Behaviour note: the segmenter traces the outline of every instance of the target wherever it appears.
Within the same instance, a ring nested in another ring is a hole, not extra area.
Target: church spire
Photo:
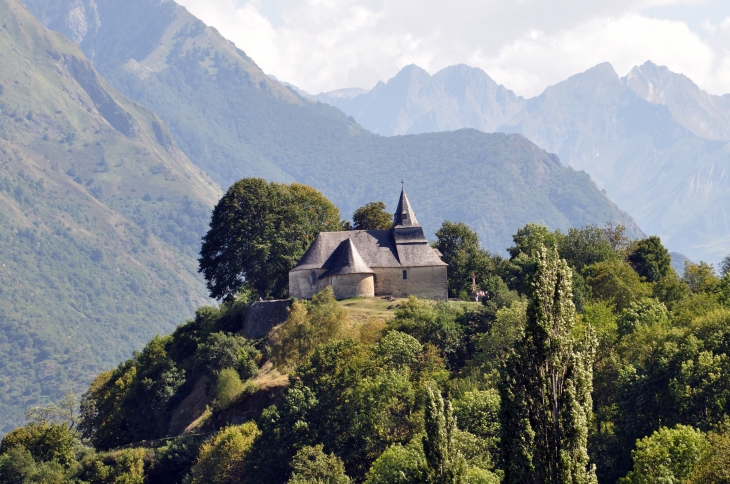
[[[400,226],[403,227],[419,227],[419,225],[414,212],[407,198],[404,188],[402,188],[400,199],[394,215],[394,221],[393,226],[396,227]]]

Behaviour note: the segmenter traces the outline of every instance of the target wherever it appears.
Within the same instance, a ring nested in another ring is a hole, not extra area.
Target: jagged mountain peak
[[[719,140],[730,140],[730,95],[718,96],[712,95],[703,90],[687,76],[671,71],[668,67],[656,65],[650,60],[639,66],[635,66],[622,80],[640,97],[651,103],[667,106],[677,122],[698,136],[706,139]]]

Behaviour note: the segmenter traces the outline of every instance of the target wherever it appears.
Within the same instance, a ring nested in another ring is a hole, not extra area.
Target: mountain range
[[[0,200],[0,295],[0,433],[20,423],[25,407],[58,398],[67,390],[81,391],[95,374],[125,358],[156,333],[165,334],[207,300],[204,284],[196,272],[200,240],[220,191],[242,177],[258,176],[277,181],[307,183],[319,189],[349,215],[356,207],[378,199],[394,205],[403,179],[420,220],[431,236],[444,219],[465,221],[478,231],[486,247],[503,253],[516,229],[529,222],[541,222],[553,229],[614,221],[625,224],[634,237],[644,233],[598,189],[588,175],[564,166],[559,160],[519,134],[487,134],[475,129],[397,137],[374,135],[335,107],[308,99],[269,77],[241,50],[171,0],[28,0],[27,8],[17,0],[0,0]]]
[[[432,76],[415,65],[407,66],[386,83],[380,82],[371,90],[341,89],[309,97],[337,107],[374,133],[390,136],[473,128],[486,132],[520,133],[573,168],[586,171],[619,207],[631,214],[645,231],[659,235],[670,248],[697,260],[718,261],[730,251],[730,174],[727,169],[730,158],[730,94],[715,96],[703,91],[687,77],[649,62],[633,68],[627,76],[620,78],[609,63],[604,63],[548,88],[540,95],[530,99],[523,98],[495,82],[482,70],[462,65],[445,68]]]
[[[132,0],[122,3],[111,0],[27,0],[28,7],[43,23],[76,40],[102,75],[124,94],[154,111],[169,126],[180,149],[224,188],[244,176],[259,176],[278,181],[295,181],[312,185],[331,199],[347,215],[368,201],[381,200],[393,204],[403,179],[419,209],[419,219],[432,235],[444,219],[461,219],[477,229],[487,247],[501,251],[511,243],[511,233],[529,221],[542,221],[554,229],[620,219],[637,235],[641,230],[598,191],[587,176],[564,167],[553,157],[520,136],[490,135],[474,130],[423,134],[406,137],[385,137],[373,134],[332,106],[305,98],[265,74],[249,56],[173,1]]]

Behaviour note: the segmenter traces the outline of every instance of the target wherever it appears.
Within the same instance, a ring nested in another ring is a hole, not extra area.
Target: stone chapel
[[[393,226],[387,230],[361,230],[320,233],[299,262],[289,273],[289,294],[300,299],[308,299],[328,286],[332,286],[336,299],[381,296],[405,297],[411,295],[424,298],[447,300],[447,264],[442,261],[440,252],[430,246],[403,189],[394,216]]]

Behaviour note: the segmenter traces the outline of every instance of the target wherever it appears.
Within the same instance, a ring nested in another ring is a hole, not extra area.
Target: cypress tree
[[[456,422],[453,412],[451,402],[444,403],[443,399],[439,393],[435,395],[429,387],[427,393],[427,400],[425,410],[425,426],[426,434],[423,438],[423,448],[430,471],[430,477],[429,482],[433,484],[466,484],[466,461],[454,447],[454,435],[457,429]]]
[[[591,415],[592,366],[597,342],[592,330],[588,327],[582,342],[574,341],[571,334],[575,321],[575,308],[572,301],[572,273],[566,262],[559,258],[556,250],[543,248],[536,254],[535,269],[529,284],[528,322],[523,336],[505,362],[500,390],[502,401],[502,447],[505,465],[505,483],[574,484],[597,483],[594,466],[590,465],[587,449],[588,426]]]

